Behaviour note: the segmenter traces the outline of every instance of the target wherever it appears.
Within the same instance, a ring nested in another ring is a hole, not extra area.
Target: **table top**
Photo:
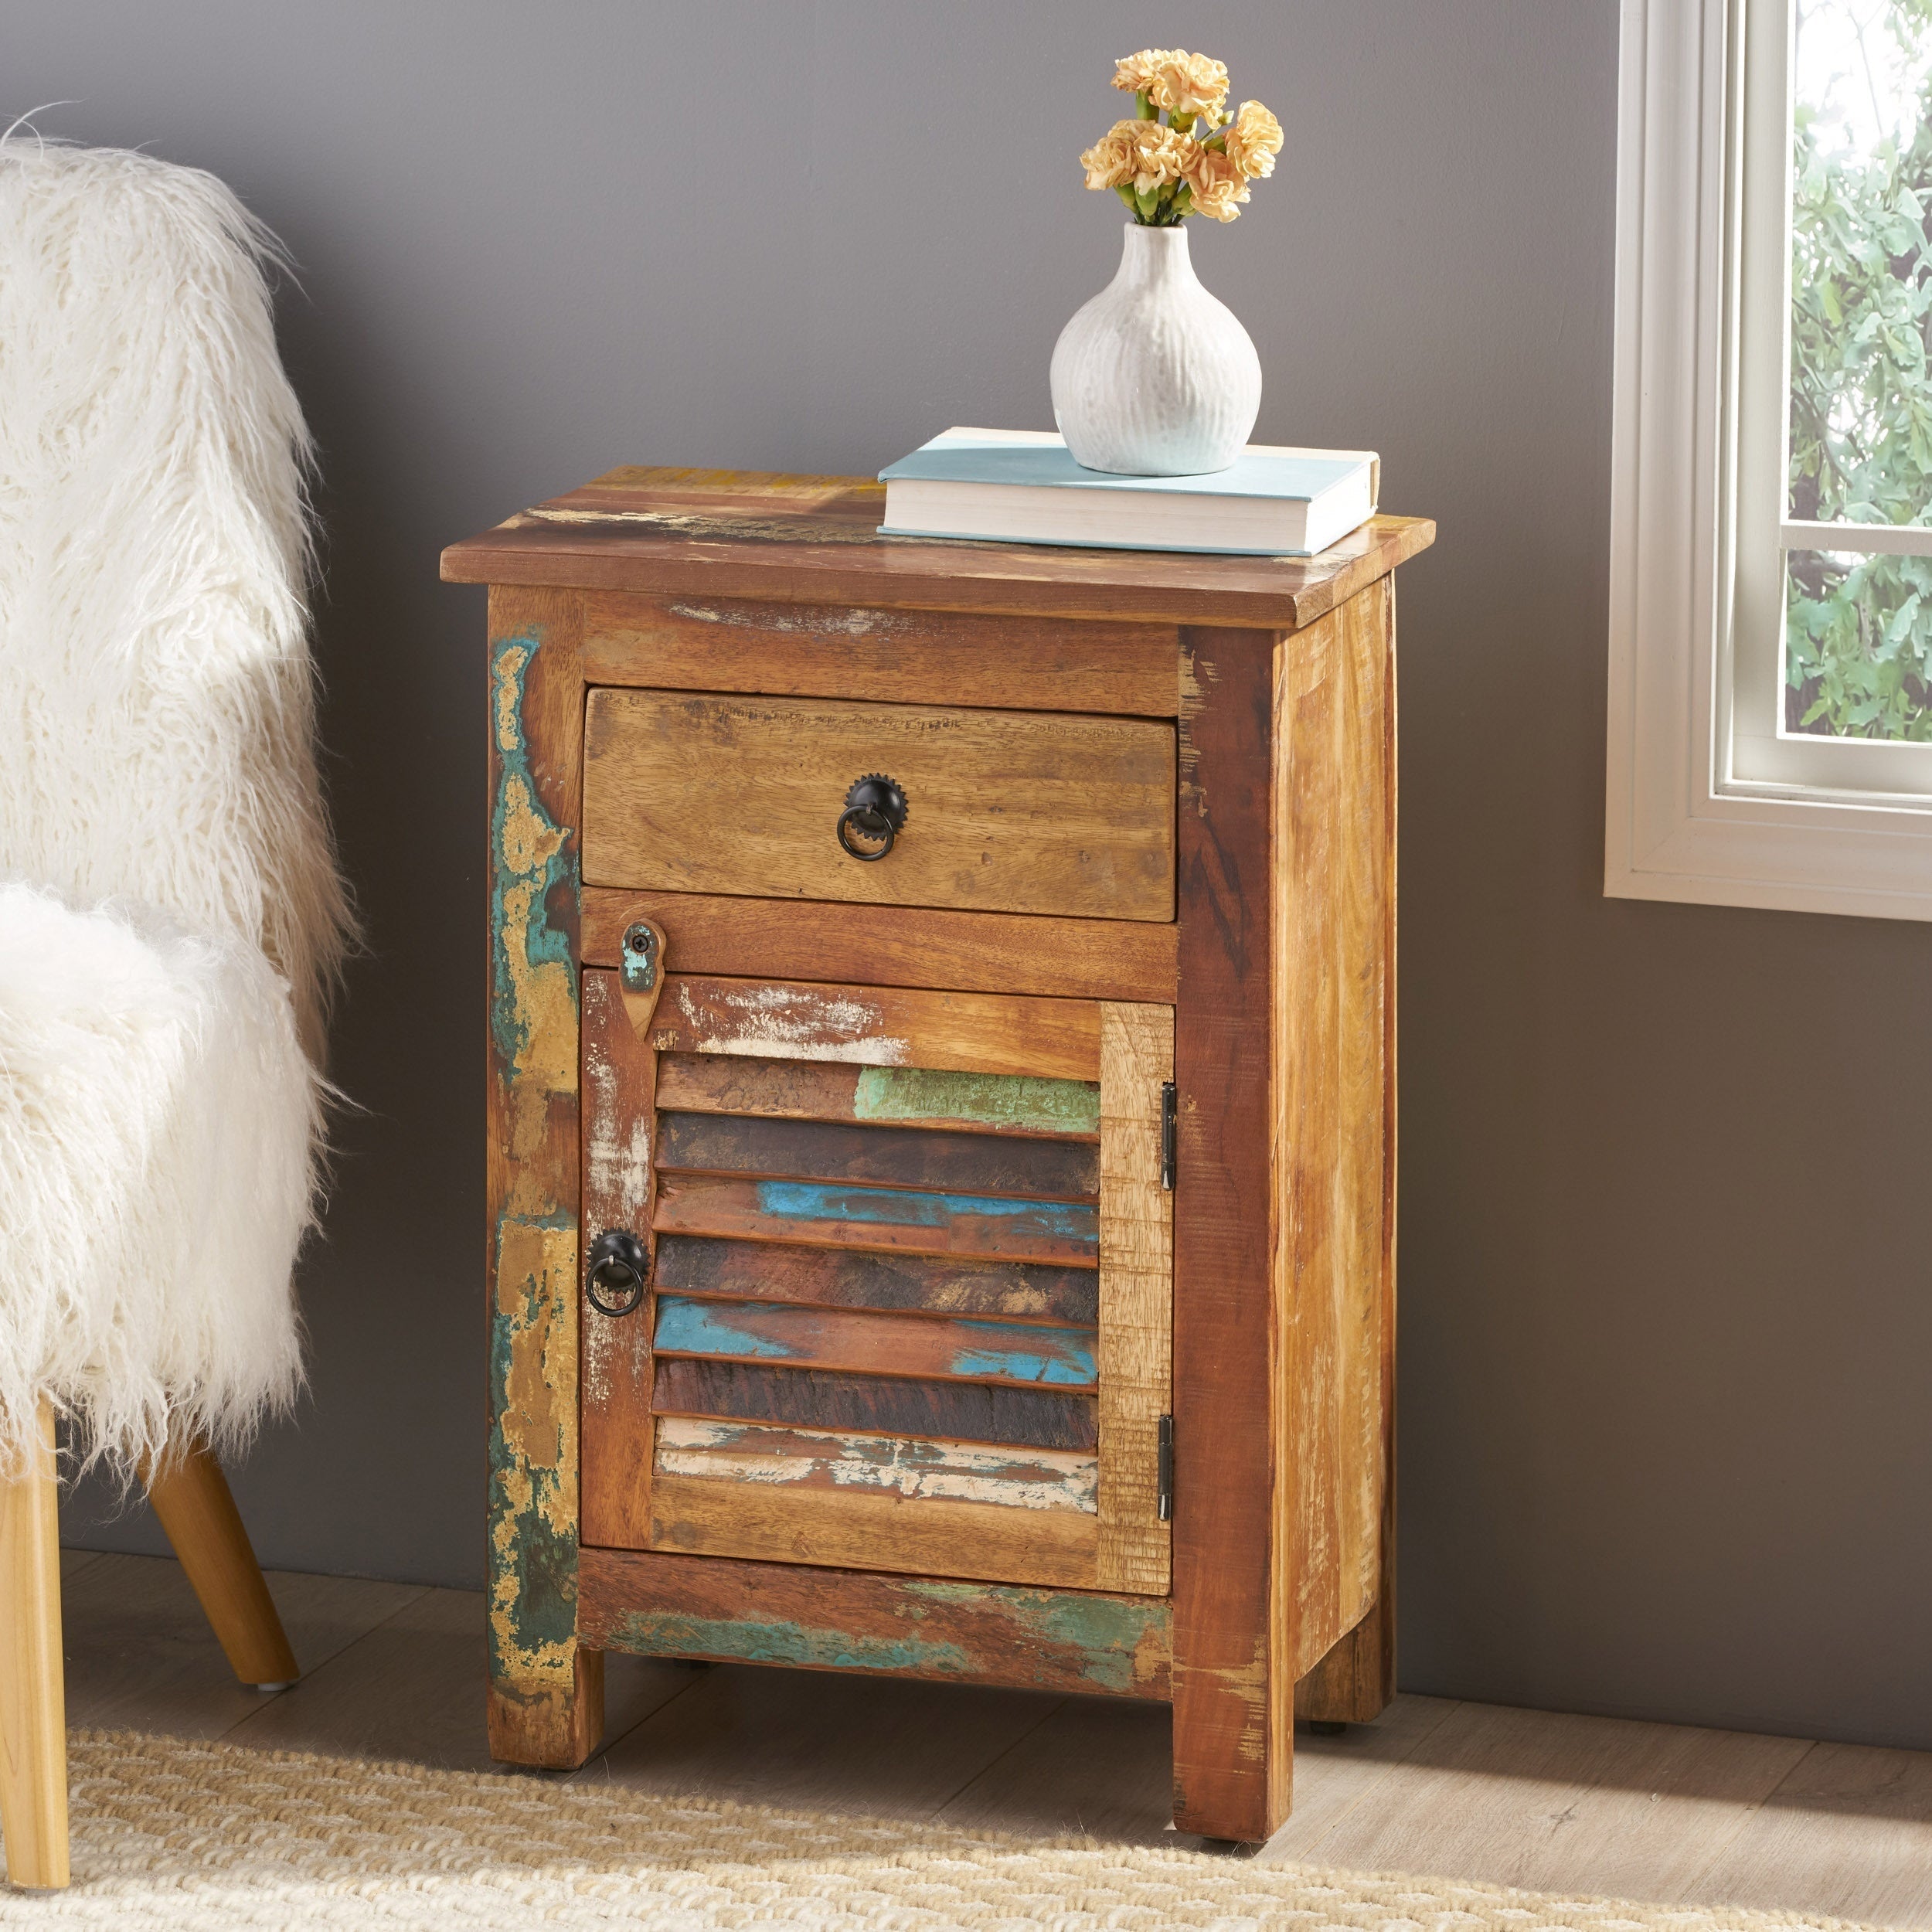
[[[879,536],[885,486],[868,478],[668,468],[621,468],[444,551],[440,573],[445,581],[745,597],[1290,630],[1304,626],[1434,543],[1430,520],[1380,515],[1316,557],[1272,559]]]

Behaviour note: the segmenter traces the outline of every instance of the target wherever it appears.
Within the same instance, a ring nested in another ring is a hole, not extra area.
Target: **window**
[[[1617,298],[1606,889],[1611,893],[1932,919],[1932,6],[1925,0],[1625,0],[1620,102]]]

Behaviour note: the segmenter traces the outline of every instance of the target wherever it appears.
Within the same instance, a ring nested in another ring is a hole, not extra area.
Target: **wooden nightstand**
[[[1394,567],[1433,540],[1429,522],[1383,517],[1315,560],[1291,562],[879,539],[880,488],[849,478],[624,469],[445,553],[446,579],[490,584],[490,1734],[505,1760],[575,1766],[600,1740],[602,1651],[614,1649],[1172,1699],[1176,1822],[1216,1838],[1263,1839],[1288,1811],[1294,1719],[1368,1719],[1393,1692]]]

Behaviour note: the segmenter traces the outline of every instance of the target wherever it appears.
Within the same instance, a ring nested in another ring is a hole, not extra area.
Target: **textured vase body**
[[[1112,282],[1075,314],[1059,337],[1051,364],[1051,393],[1057,425],[1075,461],[1089,469],[1124,474],[1180,475],[1209,473],[1229,468],[1248,441],[1258,413],[1262,376],[1255,347],[1237,318],[1199,282],[1192,267],[1185,227],[1154,228],[1128,223],[1120,268]]]

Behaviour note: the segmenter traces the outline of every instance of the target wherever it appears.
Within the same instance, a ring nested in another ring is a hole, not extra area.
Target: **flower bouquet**
[[[1135,110],[1080,157],[1089,189],[1114,189],[1131,214],[1115,280],[1074,315],[1061,335],[1052,359],[1051,386],[1056,422],[1075,461],[1097,471],[1127,474],[1203,474],[1227,468],[1245,446],[1258,413],[1262,376],[1254,346],[1236,318],[1195,277],[1182,224],[1192,214],[1229,223],[1249,200],[1250,182],[1270,175],[1284,139],[1277,117],[1256,100],[1228,113],[1229,72],[1223,62],[1182,49],[1147,49],[1117,62],[1113,86],[1134,96]]]

